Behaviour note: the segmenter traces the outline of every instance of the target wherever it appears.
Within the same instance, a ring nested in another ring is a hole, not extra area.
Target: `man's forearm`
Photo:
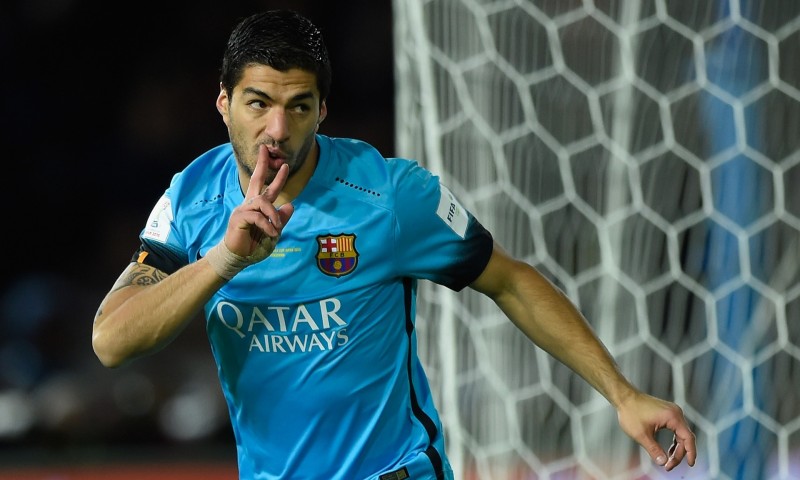
[[[205,260],[188,265],[166,277],[156,269],[145,265],[131,264],[123,273],[101,304],[94,320],[92,342],[95,353],[105,366],[116,367],[136,358],[159,350],[172,341],[197,314],[208,300],[225,282]]]
[[[621,373],[613,358],[572,302],[559,290],[530,266],[517,264],[511,273],[515,277],[509,281],[513,287],[504,295],[496,299],[500,307],[518,328],[536,344],[582,377],[616,407],[635,390]]]

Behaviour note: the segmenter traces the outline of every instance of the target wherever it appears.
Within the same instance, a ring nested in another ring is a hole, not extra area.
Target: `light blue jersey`
[[[446,456],[441,425],[417,351],[415,316],[417,279],[425,279],[459,290],[475,280],[485,267],[492,252],[492,237],[433,175],[411,160],[385,158],[364,142],[317,136],[321,156],[312,178],[293,203],[295,210],[270,258],[245,269],[215,294],[205,307],[208,334],[236,438],[241,479],[420,479],[453,478]],[[230,214],[244,200],[230,143],[203,154],[175,177],[153,211],[141,236],[143,244],[138,260],[169,272],[200,258],[223,238]]]

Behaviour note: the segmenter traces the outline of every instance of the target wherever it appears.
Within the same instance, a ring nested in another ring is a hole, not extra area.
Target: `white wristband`
[[[222,240],[221,242],[208,251],[205,257],[217,274],[221,277],[227,280],[231,279],[243,269],[252,263],[247,257],[243,257],[230,251]]]

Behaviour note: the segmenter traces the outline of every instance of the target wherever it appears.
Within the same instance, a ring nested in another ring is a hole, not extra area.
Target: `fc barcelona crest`
[[[317,237],[318,251],[316,256],[318,268],[325,274],[330,276],[339,277],[352,273],[358,264],[358,259],[359,255],[355,247],[356,234],[341,234],[339,235],[322,235]]]

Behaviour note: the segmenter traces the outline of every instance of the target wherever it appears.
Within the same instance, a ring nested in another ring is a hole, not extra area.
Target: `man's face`
[[[296,172],[311,154],[316,154],[315,143],[315,134],[326,113],[325,103],[320,101],[315,75],[304,70],[294,69],[282,72],[263,65],[251,65],[245,69],[242,79],[235,87],[231,98],[222,87],[217,102],[217,108],[228,128],[229,135],[241,172],[250,177],[257,163],[259,146],[263,144],[268,147],[270,172],[265,183],[269,184],[282,164],[287,163],[290,168],[290,174]]]

